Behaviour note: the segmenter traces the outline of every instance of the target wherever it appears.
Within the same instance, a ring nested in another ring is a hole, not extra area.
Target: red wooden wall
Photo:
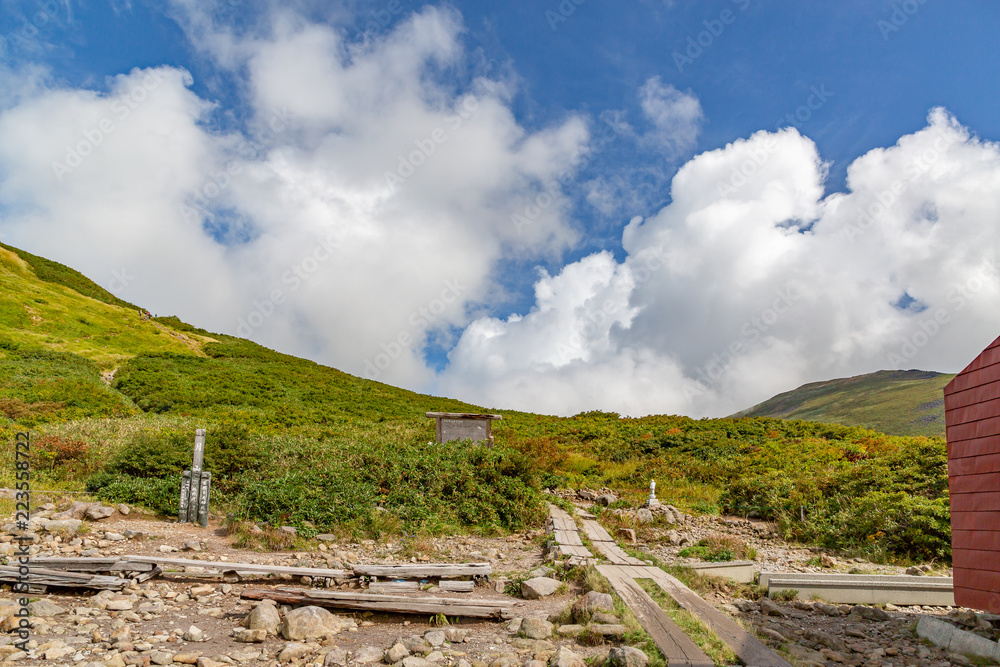
[[[1000,614],[1000,337],[964,370],[949,383],[944,390],[947,432],[955,598],[958,605]]]

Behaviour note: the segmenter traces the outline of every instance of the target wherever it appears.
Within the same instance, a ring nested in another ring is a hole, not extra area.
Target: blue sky
[[[3,126],[15,137],[68,133],[47,152],[36,142],[16,154],[13,138],[0,168],[0,237],[78,267],[109,288],[111,267],[133,262],[146,268],[120,295],[216,330],[239,330],[260,342],[380,380],[495,405],[564,413],[602,407],[628,413],[724,414],[809,380],[909,364],[954,372],[999,327],[989,303],[997,282],[992,275],[958,307],[950,287],[969,285],[997,245],[988,209],[940,217],[956,196],[992,198],[998,186],[987,177],[1000,133],[996,38],[1000,7],[994,2],[770,2],[759,0],[601,2],[597,1],[414,4],[401,0],[347,3],[52,2],[0,3]],[[23,151],[51,166],[101,119],[101,107],[127,97],[151,71],[178,75],[148,89],[118,131],[54,186],[48,168],[32,181]],[[193,230],[162,211],[191,203],[191,186],[165,192],[190,175],[195,185],[232,163],[240,142],[253,147]],[[717,180],[756,155],[780,156],[753,167],[752,179],[771,178],[753,203],[740,184],[744,218],[730,220]],[[397,190],[378,191],[378,176],[432,135],[436,114],[443,148]],[[180,267],[165,248],[196,244],[220,272],[199,274],[217,287],[207,291],[172,276]],[[285,279],[315,237],[327,232],[345,236],[309,280]],[[798,285],[816,313],[800,305],[771,327],[752,324],[786,285]],[[858,241],[849,226],[896,178],[905,184],[876,225]],[[936,307],[962,323],[915,345],[925,312]],[[948,133],[949,169],[937,157],[913,171],[933,134]],[[527,229],[509,224],[540,196],[552,199]],[[464,282],[432,318],[420,314],[444,289]],[[71,224],[95,241],[52,241],[52,233]],[[448,129],[448,115],[473,99],[466,124]],[[646,280],[634,264],[646,255],[663,259]],[[260,132],[287,105],[289,117],[277,132]],[[274,316],[256,304],[282,290]],[[946,244],[945,223],[967,240]],[[164,131],[179,139],[168,149],[155,141]],[[118,202],[123,187],[149,196]],[[156,227],[135,226],[145,206]],[[621,301],[606,308],[605,287]],[[405,253],[424,249],[425,265]],[[857,261],[849,280],[838,272]]]

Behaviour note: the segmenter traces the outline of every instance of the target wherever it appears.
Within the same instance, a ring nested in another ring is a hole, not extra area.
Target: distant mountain
[[[881,371],[853,377],[806,384],[794,390],[780,394],[747,410],[737,413],[732,417],[773,417],[860,426],[895,435],[945,436],[943,397],[943,388],[955,376],[931,371],[908,370],[904,371]]]

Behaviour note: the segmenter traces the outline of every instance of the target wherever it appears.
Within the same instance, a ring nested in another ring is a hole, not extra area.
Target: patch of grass
[[[785,590],[776,591],[771,597],[775,600],[783,602],[790,602],[796,599],[798,595],[798,590],[794,589],[783,589]]]
[[[756,550],[734,536],[718,534],[712,534],[699,541],[696,545],[682,549],[678,553],[679,557],[696,558],[711,562],[720,562],[736,560],[754,560],[757,554]]]
[[[636,581],[667,614],[705,653],[716,664],[726,665],[737,664],[738,661],[735,654],[713,631],[702,623],[697,617],[683,609],[653,581],[649,579],[637,579]]]

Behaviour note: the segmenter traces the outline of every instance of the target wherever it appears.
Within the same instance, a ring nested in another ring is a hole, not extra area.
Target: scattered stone
[[[407,656],[402,661],[403,667],[434,667],[434,664],[423,658],[416,656]]]
[[[188,642],[201,642],[206,640],[204,632],[195,625],[191,625],[187,631],[183,635],[183,639]]]
[[[429,630],[424,635],[424,639],[427,643],[429,645],[433,647],[441,647],[445,642],[445,633],[441,630]]]
[[[586,667],[586,664],[581,656],[576,653],[565,646],[560,646],[550,660],[550,667]]]
[[[297,535],[297,529],[292,526],[282,526],[279,528],[279,532],[284,534],[293,536]]]
[[[196,652],[186,652],[184,653],[178,653],[173,655],[173,662],[184,664],[196,664],[200,656],[200,654]]]
[[[398,642],[385,652],[385,661],[389,664],[393,664],[398,662],[409,655],[410,651],[401,643]]]
[[[360,664],[365,664],[381,661],[385,652],[373,646],[365,645],[356,651],[353,657],[353,662]]]
[[[170,665],[173,661],[173,654],[162,651],[150,651],[149,657],[151,662],[156,665]]]
[[[868,620],[875,621],[887,621],[891,618],[887,613],[876,607],[872,607],[861,605],[856,605],[850,610],[850,615],[855,616],[859,616]]]
[[[120,504],[115,507],[119,513],[123,515],[128,515],[130,512],[130,507],[125,504]]]
[[[245,625],[249,629],[254,630],[259,629],[264,630],[266,634],[277,635],[281,622],[280,615],[275,605],[268,601],[258,605],[248,614]]]
[[[580,624],[569,624],[565,625],[561,625],[557,630],[557,634],[561,636],[574,637],[578,635],[583,631],[585,626]]]
[[[590,591],[576,600],[572,606],[572,618],[578,622],[584,623],[588,622],[593,614],[599,611],[614,612],[614,605],[612,597],[608,594],[595,591]]]
[[[237,628],[234,632],[234,641],[242,643],[261,643],[266,640],[268,632],[262,628],[253,629],[245,628]]]
[[[551,595],[562,585],[558,580],[547,577],[535,577],[522,582],[521,587],[522,596],[528,599],[537,599]]]
[[[123,541],[127,538],[122,534],[117,533],[113,532],[106,532],[103,539],[110,541]]]
[[[763,597],[759,602],[760,610],[765,616],[782,617],[787,615],[785,611],[776,603],[768,597]]]
[[[41,523],[41,529],[49,533],[56,533],[69,536],[77,533],[80,529],[83,522],[78,519],[63,519],[61,520],[46,520]]]
[[[649,660],[643,651],[633,647],[626,646],[624,647],[614,647],[609,650],[606,663],[612,667],[647,667]]]
[[[453,643],[460,643],[466,641],[469,634],[469,630],[455,627],[448,627],[444,630],[446,641]]]
[[[622,639],[627,631],[627,629],[624,625],[618,624],[592,624],[589,627],[593,632],[607,639]]]
[[[293,640],[317,638],[336,634],[354,625],[353,621],[333,614],[323,608],[314,606],[307,606],[288,611],[281,627],[282,636],[286,639]],[[378,655],[381,659],[381,650]]]
[[[837,606],[828,604],[818,600],[813,606],[813,608],[829,616],[834,617],[841,616],[841,611]]]
[[[596,500],[597,504],[605,506],[609,506],[614,503],[617,502],[618,498],[615,494],[611,493],[606,493],[597,497]]]
[[[648,524],[653,522],[654,518],[652,513],[649,509],[645,508],[639,508],[636,512],[636,517],[639,522],[643,524]]]
[[[633,545],[637,543],[636,533],[634,529],[626,528],[620,528],[616,531],[618,535]]]
[[[348,655],[345,649],[335,645],[326,655],[323,663],[325,667],[333,667],[346,665],[348,661]]]
[[[46,618],[66,614],[67,610],[46,599],[39,599],[27,605],[29,615]]]
[[[527,617],[523,619],[518,632],[520,636],[532,639],[546,639],[551,637],[554,628],[553,624],[544,619]]]
[[[290,662],[304,657],[313,651],[308,645],[295,642],[285,644],[277,657],[278,662]]]
[[[189,541],[185,542],[182,548],[183,551],[191,551],[198,552],[202,551],[202,547],[200,541]]]
[[[95,521],[99,521],[107,518],[113,515],[115,512],[114,508],[104,506],[99,503],[89,506],[84,513],[84,516],[89,519]]]
[[[338,538],[332,534],[317,534],[315,539],[322,542],[335,542]]]

